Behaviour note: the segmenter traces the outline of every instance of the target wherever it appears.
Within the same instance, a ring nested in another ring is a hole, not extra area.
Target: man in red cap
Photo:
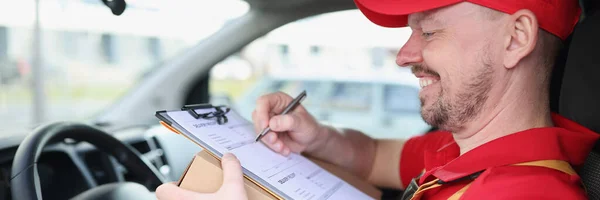
[[[411,37],[398,53],[397,62],[399,66],[411,66],[413,72],[420,80],[422,89],[419,95],[421,100],[421,113],[425,121],[441,130],[404,141],[398,140],[372,139],[357,130],[339,129],[319,124],[302,106],[287,115],[270,116],[281,111],[293,98],[283,93],[268,94],[260,98],[253,116],[257,132],[268,126],[274,131],[263,137],[263,142],[272,149],[285,155],[291,152],[303,152],[341,166],[379,186],[406,189],[404,199],[586,199],[585,191],[575,170],[581,165],[599,135],[549,110],[549,82],[555,55],[579,19],[580,11],[577,0],[355,0],[356,4],[368,19],[379,25],[389,27],[409,26],[412,30]],[[223,191],[240,190],[241,179],[224,183]],[[182,191],[169,185],[158,189],[157,196]],[[231,162],[224,167],[231,167],[226,174],[238,174],[239,163]],[[190,195],[224,195],[228,192],[220,191],[213,194],[184,193]]]

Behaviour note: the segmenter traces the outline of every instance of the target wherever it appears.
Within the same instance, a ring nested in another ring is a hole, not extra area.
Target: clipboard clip
[[[220,125],[222,125],[228,122],[228,119],[226,115],[231,109],[230,108],[223,105],[218,106],[214,106],[210,104],[196,104],[192,105],[185,105],[180,109],[183,111],[187,111],[190,115],[196,119],[216,119],[217,123]],[[198,113],[194,110],[199,109],[205,109],[208,108],[214,108],[215,110],[216,111],[205,113]]]

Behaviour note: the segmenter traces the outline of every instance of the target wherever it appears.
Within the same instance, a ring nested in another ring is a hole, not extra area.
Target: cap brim
[[[434,1],[428,0],[354,0],[355,3],[361,11],[369,20],[378,25],[385,27],[402,27],[407,26],[408,18],[409,14],[430,10],[454,4],[464,1],[465,0],[438,0]]]

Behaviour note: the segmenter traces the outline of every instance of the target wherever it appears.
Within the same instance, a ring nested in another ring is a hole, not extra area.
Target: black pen
[[[307,95],[305,90],[297,96],[284,110],[280,115],[284,115],[290,112],[291,111],[305,99]],[[264,135],[270,131],[271,131],[271,128],[267,126],[260,134],[256,137],[255,142],[259,141]]]

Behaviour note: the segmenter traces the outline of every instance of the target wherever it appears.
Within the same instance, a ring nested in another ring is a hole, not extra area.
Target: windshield
[[[0,1],[0,135],[29,129],[43,123],[55,121],[79,121],[89,119],[116,101],[136,84],[147,73],[220,29],[224,24],[248,11],[247,3],[237,0],[181,0],[175,1],[141,0],[127,0],[127,8],[121,16],[114,16],[101,0],[39,0],[39,31],[36,31],[36,1],[32,0]]]

